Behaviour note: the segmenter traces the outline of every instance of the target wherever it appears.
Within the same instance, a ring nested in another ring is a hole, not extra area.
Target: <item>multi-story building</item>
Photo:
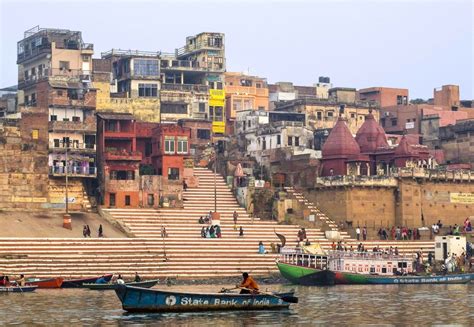
[[[225,76],[226,114],[228,119],[236,119],[236,111],[249,109],[260,110],[269,110],[269,100],[267,82],[265,78],[255,76],[251,76],[240,73],[235,73],[227,72]]]
[[[357,92],[357,96],[359,101],[363,101],[371,103],[379,107],[383,107],[401,105],[407,105],[409,101],[409,90],[407,89],[396,88],[380,87],[369,87],[371,88],[359,89]]]

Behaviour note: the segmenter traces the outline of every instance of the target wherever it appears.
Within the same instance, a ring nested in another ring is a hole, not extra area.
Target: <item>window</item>
[[[333,117],[334,115],[333,111],[328,111],[327,113],[327,117]]]
[[[50,121],[57,121],[57,115],[51,115],[50,117]]]
[[[316,114],[317,118],[317,120],[322,120],[322,112],[318,111]]]
[[[265,107],[263,106],[258,106],[258,110],[265,110]]]
[[[168,168],[168,179],[171,180],[179,180],[179,168]]]
[[[387,268],[386,267],[382,267],[382,272],[384,275],[387,271]]]
[[[80,117],[76,116],[73,116],[72,119],[73,122],[80,122],[81,121]]]
[[[150,157],[152,153],[152,143],[148,141],[148,142],[145,143],[145,157]]]
[[[63,120],[64,121],[69,121],[69,118],[64,117]]]
[[[44,64],[40,64],[38,67],[38,74],[39,76],[43,76],[43,68]]]
[[[60,70],[68,70],[70,69],[69,66],[70,68],[69,63],[70,65],[69,61],[61,61],[60,60],[59,65]]]
[[[154,204],[154,195],[152,194],[148,194],[147,197],[147,202],[149,206],[153,206]]]
[[[224,117],[223,116],[223,107],[209,107],[210,109],[210,113],[213,121],[223,121]]]
[[[299,146],[299,137],[295,137],[295,146]]]
[[[31,74],[32,76],[36,76],[36,67],[32,67],[31,70]]]
[[[114,170],[112,171],[110,171],[110,179],[113,180],[134,180],[134,171],[126,171],[122,170],[118,171]]]
[[[158,60],[150,59],[134,59],[134,75],[147,76],[159,76],[159,73]]]
[[[176,114],[187,114],[188,112],[187,107],[188,105],[184,103],[162,103],[161,108],[161,113]]]
[[[382,128],[383,127],[385,127],[385,118],[381,118],[380,120]]]
[[[157,97],[157,84],[144,84],[140,83],[139,86],[139,97]]]
[[[125,206],[130,206],[130,196],[129,195],[125,195]]]
[[[205,111],[205,104],[206,103],[203,102],[199,103],[199,111],[200,113],[204,113]]]
[[[116,205],[116,194],[114,193],[110,193],[109,196],[109,204],[112,208],[113,207]]]
[[[397,105],[402,105],[403,103],[403,96],[397,95]]]
[[[264,136],[263,138],[262,141],[263,139],[262,146],[262,150],[266,150],[266,139]]]
[[[281,145],[281,135],[277,135],[277,145]]]
[[[106,131],[109,132],[113,132],[117,131],[117,121],[106,121]]]
[[[256,88],[261,88],[261,83],[256,83]]]
[[[216,89],[221,90],[223,89],[223,83],[221,82],[216,82]]]
[[[350,116],[352,119],[356,117],[357,116],[353,113],[351,113]]]
[[[244,110],[251,109],[252,109],[253,105],[252,106],[252,101],[250,100],[244,100]]]
[[[81,55],[83,63],[84,62],[89,62],[90,58],[90,56],[88,55]]]
[[[288,136],[288,146],[292,146],[293,144],[293,140],[291,136]]]
[[[165,137],[165,153],[170,154],[174,154],[175,152],[175,141],[174,137]]]
[[[134,171],[127,171],[127,175],[126,179],[129,180],[134,180]]]
[[[397,124],[397,118],[392,118],[391,121],[391,126],[396,126]]]
[[[187,138],[178,138],[177,145],[178,146],[177,153],[180,154],[186,154],[188,151],[188,142]]]
[[[37,140],[39,137],[39,129],[33,129],[32,132],[32,139]]]
[[[63,91],[62,90],[58,90],[57,93],[58,96],[63,96]]]
[[[210,139],[210,130],[206,129],[198,129],[197,132],[197,138],[200,139]]]

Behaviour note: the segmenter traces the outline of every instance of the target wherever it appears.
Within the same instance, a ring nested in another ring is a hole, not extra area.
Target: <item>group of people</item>
[[[5,275],[4,276],[0,276],[0,285],[1,287],[20,286],[25,286],[26,282],[25,277],[23,274],[21,274],[19,279],[16,279],[18,280],[12,282],[10,281],[9,276]]]
[[[91,231],[89,225],[84,225],[83,228],[83,235],[85,238],[90,237],[91,237]],[[98,237],[103,237],[103,229],[102,225],[100,225],[98,231]]]
[[[202,226],[201,233],[201,237],[204,238],[222,238],[221,229],[219,225],[209,225],[211,226],[203,227]]]

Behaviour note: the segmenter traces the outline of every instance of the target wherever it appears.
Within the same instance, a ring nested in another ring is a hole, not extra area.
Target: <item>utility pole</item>
[[[214,165],[214,210],[215,208],[214,212],[217,212],[217,185],[216,180],[217,182],[217,150],[215,145],[214,147],[215,162]]]
[[[65,155],[65,208],[66,212],[63,216],[63,228],[69,229],[73,229],[72,228],[71,216],[69,215],[68,200],[68,159],[69,141],[67,138],[65,141],[66,146]]]

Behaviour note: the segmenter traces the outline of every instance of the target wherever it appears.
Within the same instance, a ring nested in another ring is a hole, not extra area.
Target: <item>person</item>
[[[395,247],[394,252],[394,253],[397,257],[399,254],[399,252],[398,247]]]
[[[364,226],[362,232],[363,236],[363,240],[366,241],[367,239],[367,228],[368,227]]]
[[[211,225],[209,230],[210,236],[210,238],[214,238],[216,237],[215,233],[215,229],[214,226]]]
[[[201,232],[201,236],[202,238],[206,238],[206,231],[205,227],[202,227]]]
[[[100,224],[98,232],[98,237],[103,237],[103,229],[102,224]]]
[[[183,184],[183,190],[186,191],[187,191],[187,189],[188,187],[186,182],[183,178],[182,186]]]
[[[243,237],[244,235],[244,231],[242,227],[243,226],[240,226],[239,233],[239,237]]]
[[[278,253],[277,250],[276,246],[274,242],[271,242],[270,247],[271,245],[271,250],[272,252],[270,253]]]
[[[240,294],[258,294],[259,292],[259,287],[258,285],[252,277],[246,272],[245,272],[241,275],[243,276],[243,280],[241,284],[240,285],[236,285],[237,288],[242,288],[240,292]]]
[[[141,277],[139,275],[137,271],[135,274],[134,282],[140,282],[141,281]]]
[[[85,224],[83,227],[83,235],[85,239],[87,236],[87,228]]]
[[[168,236],[165,226],[162,225],[161,228],[161,237],[163,238],[168,237]]]
[[[258,253],[260,254],[264,254],[266,253],[264,245],[262,241],[260,241],[259,244],[259,248]]]
[[[215,231],[217,238],[221,238],[222,234],[221,236],[221,229],[219,225],[215,225]]]
[[[356,236],[357,240],[360,240],[360,234],[361,232],[359,226],[357,226],[356,231]]]
[[[25,286],[25,279],[24,274],[21,274],[19,279],[17,281],[17,285],[21,286],[21,287]]]
[[[441,229],[443,225],[441,222],[441,220],[438,220],[437,227],[438,225],[438,229]]]
[[[307,236],[305,228],[303,228],[301,229],[303,238],[301,241],[302,241],[307,238]]]
[[[238,221],[238,214],[234,209],[233,218],[234,226],[236,226]]]
[[[6,287],[10,286],[9,277],[7,276],[1,276],[0,279],[0,286],[2,286]]]
[[[205,222],[204,218],[201,216],[200,215],[199,222],[198,220],[199,224],[204,224]]]
[[[453,231],[453,235],[460,235],[460,230],[458,225],[456,224],[455,223]]]
[[[308,238],[307,238],[305,242],[305,246],[307,246],[311,245],[311,243]]]
[[[206,228],[205,234],[205,238],[210,238],[211,237],[210,234],[210,229],[208,225]]]
[[[103,277],[98,278],[95,283],[98,284],[105,284],[107,283],[106,279],[102,276]],[[116,280],[116,276],[115,275],[113,276],[112,277],[111,281],[114,280],[114,276]]]
[[[125,283],[121,275],[119,273],[119,275],[116,281],[117,284],[125,284]]]
[[[89,225],[86,225],[87,233],[87,237],[91,237],[91,231]]]

